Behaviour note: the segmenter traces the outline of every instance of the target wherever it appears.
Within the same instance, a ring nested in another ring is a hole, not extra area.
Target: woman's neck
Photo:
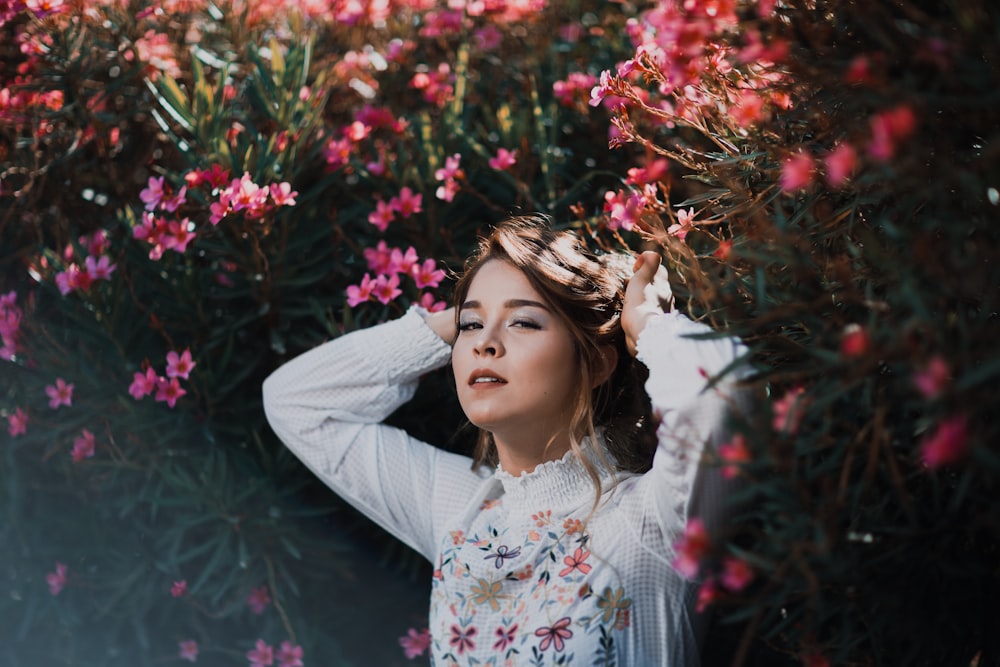
[[[568,434],[560,432],[545,440],[532,442],[524,439],[503,437],[493,434],[498,460],[502,469],[509,474],[515,476],[531,472],[540,464],[549,461],[561,459],[571,448]]]

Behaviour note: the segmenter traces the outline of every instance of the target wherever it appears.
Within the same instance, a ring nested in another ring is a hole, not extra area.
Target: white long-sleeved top
[[[265,414],[277,435],[324,482],[363,513],[430,560],[434,567],[430,610],[431,658],[433,665],[600,665],[668,667],[697,666],[702,619],[694,610],[695,586],[672,569],[673,546],[691,516],[700,516],[709,527],[721,514],[721,483],[715,469],[700,465],[703,446],[724,436],[724,414],[730,404],[731,380],[704,391],[707,380],[741,356],[745,349],[733,339],[691,339],[710,330],[674,312],[653,318],[637,340],[637,358],[650,368],[646,389],[662,420],[652,469],[644,474],[611,472],[594,456],[604,490],[597,510],[591,514],[596,489],[583,466],[570,454],[516,477],[502,470],[473,472],[470,458],[441,450],[380,422],[414,394],[420,375],[447,363],[452,349],[425,324],[422,311],[414,307],[399,319],[337,338],[291,360],[272,374],[263,385]]]

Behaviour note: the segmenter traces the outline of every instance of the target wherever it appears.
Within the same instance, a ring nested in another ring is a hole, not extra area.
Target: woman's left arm
[[[735,338],[713,336],[713,330],[676,312],[662,312],[657,286],[666,282],[666,275],[658,278],[659,256],[647,251],[637,259],[634,275],[627,288],[622,321],[630,351],[650,369],[646,387],[654,411],[661,419],[657,432],[659,442],[652,469],[642,480],[647,500],[646,505],[655,508],[662,534],[669,539],[682,530],[688,519],[698,516],[710,530],[724,520],[726,485],[719,467],[704,463],[704,451],[721,443],[729,437],[727,416],[733,409],[746,407],[747,395],[736,383],[749,372],[749,366],[735,363],[746,355],[747,348]],[[717,378],[725,370],[725,375],[709,387],[710,379]]]

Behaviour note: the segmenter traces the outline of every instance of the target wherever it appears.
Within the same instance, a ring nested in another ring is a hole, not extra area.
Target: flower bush
[[[981,0],[957,4],[671,0],[653,4],[531,0],[334,2],[169,0],[137,3],[8,0],[0,3],[0,411],[7,426],[0,466],[5,540],[2,653],[11,664],[101,665],[197,662],[216,665],[405,664],[426,650],[424,600],[416,589],[413,617],[387,620],[384,609],[406,607],[403,579],[426,577],[426,565],[360,521],[281,448],[262,420],[259,384],[281,362],[329,337],[396,316],[411,304],[443,309],[451,277],[488,224],[518,212],[544,211],[600,248],[663,247],[680,307],[748,341],[763,397],[757,410],[735,421],[733,439],[709,455],[741,487],[732,531],[712,536],[694,522],[676,546],[675,567],[701,582],[697,605],[724,620],[705,664],[967,664],[998,659],[990,603],[996,596],[998,438],[988,412],[997,402],[998,189],[996,8]],[[433,373],[416,399],[392,418],[420,437],[463,448],[445,375]],[[372,550],[390,567],[366,570]],[[589,568],[582,553],[566,567]],[[546,640],[562,642],[557,622]]]

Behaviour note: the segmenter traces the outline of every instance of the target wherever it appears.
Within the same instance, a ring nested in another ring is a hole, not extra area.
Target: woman
[[[264,407],[274,431],[317,476],[356,507],[434,564],[430,618],[432,664],[696,666],[702,619],[693,610],[694,585],[671,568],[672,546],[693,516],[710,525],[719,518],[721,489],[710,469],[699,466],[704,445],[723,439],[724,417],[734,394],[731,374],[705,392],[706,378],[721,374],[744,352],[732,339],[689,337],[711,331],[675,313],[662,313],[664,278],[655,252],[639,255],[628,283],[613,255],[595,257],[571,234],[553,232],[537,218],[518,218],[500,225],[481,245],[456,287],[455,308],[431,315],[414,306],[400,319],[330,341],[280,367],[264,384]],[[436,449],[380,422],[414,394],[420,375],[450,361],[462,410],[481,433],[474,459]],[[655,429],[640,389],[642,365],[648,368],[647,392],[661,424]]]

